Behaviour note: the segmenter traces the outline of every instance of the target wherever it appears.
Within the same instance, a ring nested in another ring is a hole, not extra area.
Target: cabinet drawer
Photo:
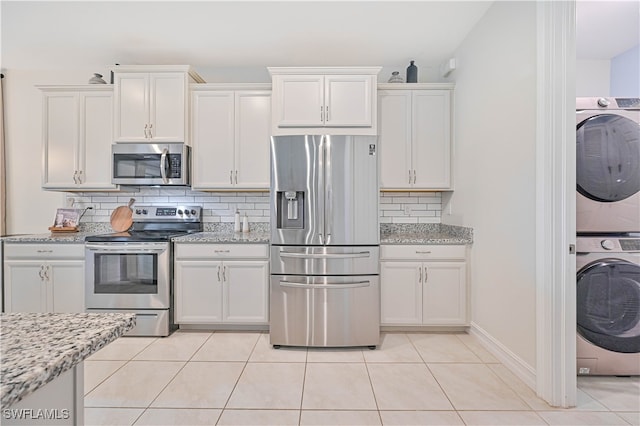
[[[417,260],[440,260],[465,259],[466,255],[466,246],[462,245],[381,245],[381,259],[394,259]]]
[[[37,260],[44,259],[84,259],[84,244],[43,244],[21,243],[5,243],[5,250],[4,255],[5,259],[33,259]]]
[[[244,259],[249,258],[259,258],[264,259],[268,258],[268,246],[264,244],[187,244],[181,243],[176,245],[175,254],[175,259],[221,259],[240,258]]]

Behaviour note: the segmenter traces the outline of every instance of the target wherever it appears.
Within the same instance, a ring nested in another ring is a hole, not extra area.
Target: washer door
[[[577,146],[577,189],[580,194],[592,200],[602,202],[614,202],[626,199],[640,191],[640,124],[628,118],[614,114],[604,114],[593,116],[577,124],[576,142]]]
[[[624,353],[640,353],[640,266],[621,259],[601,259],[587,265],[577,273],[577,328],[579,333],[590,342],[607,350]]]

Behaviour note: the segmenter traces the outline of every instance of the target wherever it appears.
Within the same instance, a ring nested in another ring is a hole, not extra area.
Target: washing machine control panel
[[[620,245],[623,251],[640,251],[640,239],[623,239],[619,240]]]

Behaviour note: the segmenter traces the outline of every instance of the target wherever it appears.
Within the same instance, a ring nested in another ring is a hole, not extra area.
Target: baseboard
[[[487,332],[476,324],[472,322],[468,333],[476,336],[480,341],[484,347],[515,375],[519,378],[535,392],[536,390],[536,370],[517,356]]]

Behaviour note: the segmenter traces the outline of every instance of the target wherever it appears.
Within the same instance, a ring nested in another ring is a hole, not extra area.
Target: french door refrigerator
[[[271,260],[270,301],[270,342],[274,347],[289,346],[327,347],[368,346],[372,348],[379,344],[380,310],[379,268],[378,175],[377,138],[373,136],[300,135],[271,137]]]

